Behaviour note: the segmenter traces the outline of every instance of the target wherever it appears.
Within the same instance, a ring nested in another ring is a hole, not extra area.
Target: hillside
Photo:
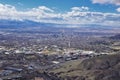
[[[120,54],[116,54],[118,55],[108,55],[96,57],[88,59],[82,60],[80,60],[70,61],[63,64],[61,64],[61,67],[56,69],[50,70],[50,73],[57,75],[60,79],[61,80],[119,80],[120,78]]]

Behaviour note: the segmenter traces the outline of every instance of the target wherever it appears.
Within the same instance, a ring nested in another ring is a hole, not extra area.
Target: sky
[[[91,24],[107,26],[120,26],[120,0],[0,0],[0,19],[11,20],[18,20],[20,21],[29,20],[37,22],[51,23],[58,24],[71,24],[78,25]]]

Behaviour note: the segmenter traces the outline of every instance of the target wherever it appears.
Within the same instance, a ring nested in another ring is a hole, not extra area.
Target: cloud
[[[74,11],[88,11],[90,9],[87,7],[83,6],[81,7],[72,7],[71,10]]]
[[[15,17],[17,14],[18,13],[15,7],[10,5],[5,4],[7,5],[0,4],[0,19],[13,19],[14,17],[14,19],[18,17]]]
[[[33,8],[33,10],[38,11],[46,11],[53,12],[55,11],[45,6],[40,6],[37,8]]]
[[[27,20],[25,19],[29,20],[38,21],[42,20],[46,18],[46,19],[49,18],[50,19],[51,18],[55,18],[57,16],[58,18],[57,14],[53,13],[55,11],[45,6],[40,6],[37,8],[33,8],[29,10],[25,11],[21,11],[15,10],[17,9],[13,6],[9,5],[4,4],[6,5],[0,4],[0,19],[4,19],[19,20]]]
[[[118,12],[120,12],[120,7],[115,10]]]
[[[71,25],[71,24],[75,27],[82,25],[91,24],[101,25],[110,26],[119,26],[120,22],[120,14],[110,13],[94,12],[89,11],[89,8],[87,7],[81,6],[83,7],[72,7],[70,10],[70,11],[63,13],[59,13],[52,9],[45,6],[40,6],[36,8],[34,8],[24,11],[20,11],[18,10],[13,6],[5,4],[6,5],[0,4],[0,19],[15,20],[19,20],[23,21],[25,20],[29,20],[37,22],[51,23],[58,24],[66,24]],[[118,10],[119,12],[119,9]]]
[[[104,4],[113,4],[117,6],[120,6],[120,0],[92,0],[92,3],[97,4],[95,3]],[[120,8],[117,8],[116,11],[119,12],[120,12]]]
[[[74,24],[83,24],[81,25],[90,24],[102,25],[107,26],[119,26],[120,22],[120,14],[110,13],[95,12],[89,12],[91,11],[83,12],[78,11],[74,12],[73,11],[69,12],[68,11],[65,15],[64,13],[64,19],[68,25],[69,23]]]
[[[120,5],[120,0],[92,0],[93,3],[97,3],[104,4],[111,4]]]

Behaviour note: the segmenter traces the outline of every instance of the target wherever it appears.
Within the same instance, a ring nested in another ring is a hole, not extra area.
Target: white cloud
[[[73,8],[72,11],[68,12],[63,14],[63,17],[67,24],[71,23],[72,24],[95,24],[106,25],[110,26],[109,25],[113,26],[114,25],[118,25],[119,27],[120,21],[120,14],[110,13],[95,12],[85,11],[79,11],[79,9],[77,8]]]
[[[53,18],[58,17],[57,14],[53,13],[55,11],[51,9],[44,6],[39,6],[38,8],[34,8],[27,11],[20,11],[16,10],[16,8],[15,7],[10,5],[6,5],[0,4],[0,19],[10,19],[14,20],[12,19],[17,20],[22,20],[26,19],[35,21],[39,21],[45,18]]]
[[[120,12],[120,7],[115,10],[118,12]]]
[[[14,19],[18,17],[16,17],[18,12],[17,11],[14,6],[8,5],[6,5],[0,4],[0,19]]]
[[[97,4],[95,3],[104,4],[113,4],[117,6],[120,6],[120,0],[92,0],[92,3]],[[120,12],[120,8],[117,8],[116,11],[119,12]]]
[[[93,3],[97,3],[104,4],[111,4],[120,5],[120,0],[92,0]]]
[[[49,8],[45,6],[40,6],[37,8],[33,8],[29,10],[23,11],[18,11],[15,7],[10,5],[6,5],[0,4],[0,19],[17,20],[28,20],[40,22],[52,23],[59,24],[74,24],[76,28],[78,25],[95,24],[101,25],[116,26],[120,26],[119,23],[120,25],[120,14],[110,13],[94,12],[90,12],[88,7],[83,7],[85,6],[79,7],[74,7],[70,9],[72,10],[65,13],[57,13],[52,9]]]
[[[53,12],[55,11],[51,9],[46,7],[47,6],[39,6],[38,8],[34,8],[31,10],[40,11],[46,11]]]
[[[80,7],[75,7],[71,8],[73,12],[74,11],[88,11],[90,9],[87,7],[84,6]]]

